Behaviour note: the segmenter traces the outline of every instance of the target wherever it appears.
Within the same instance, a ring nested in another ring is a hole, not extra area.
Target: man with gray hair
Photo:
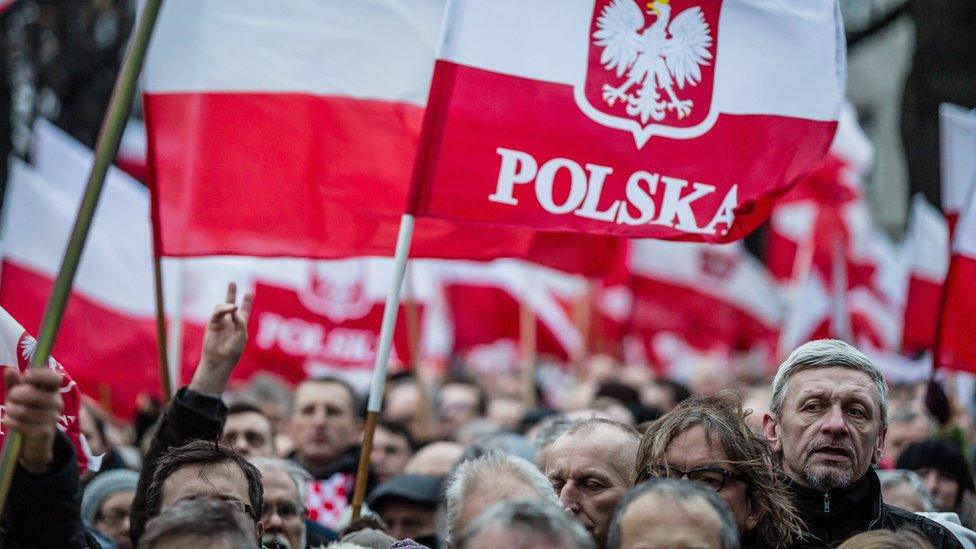
[[[544,500],[515,500],[498,503],[491,507],[471,524],[461,535],[455,545],[456,549],[491,549],[499,547],[519,548],[524,547],[545,547],[553,549],[593,549],[593,541],[580,524],[571,519],[557,504]]]
[[[264,545],[270,549],[301,549],[323,545],[336,539],[336,535],[308,519],[304,505],[307,483],[312,478],[306,471],[293,462],[283,459],[264,457],[253,457],[248,460],[259,470],[264,491],[263,505],[261,517],[264,530],[261,540]]]
[[[446,537],[449,544],[489,507],[498,502],[519,499],[547,500],[557,505],[557,499],[552,487],[544,475],[529,461],[512,455],[499,452],[492,452],[481,457],[461,463],[450,478],[446,492]]]
[[[658,549],[684,547],[708,547],[722,549],[740,549],[739,532],[730,510],[724,500],[714,491],[694,481],[661,478],[644,482],[629,490],[620,503],[614,515],[609,529],[607,546],[611,549]]]
[[[833,546],[860,531],[907,526],[915,527],[936,547],[959,547],[958,541],[945,529],[932,521],[884,503],[878,476],[872,468],[882,457],[887,426],[888,388],[881,372],[865,355],[850,345],[838,340],[818,340],[809,342],[794,350],[780,366],[772,384],[769,411],[763,418],[764,435],[782,465],[793,501],[806,522],[807,544],[814,547]]]
[[[253,523],[243,510],[232,505],[232,501],[207,498],[183,500],[148,522],[146,529],[140,540],[139,547],[146,549],[161,549],[179,547],[186,549],[204,547],[211,549],[256,549],[260,547],[254,535]]]

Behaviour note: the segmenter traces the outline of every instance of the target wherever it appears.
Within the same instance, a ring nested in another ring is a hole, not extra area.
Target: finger
[[[232,282],[234,281],[228,283],[227,293],[225,303],[232,304],[236,304],[236,295],[237,289],[236,282]]]
[[[21,376],[19,372],[16,367],[6,367],[4,373],[4,381],[7,392],[9,395],[10,390],[21,382]]]
[[[62,375],[56,371],[50,368],[32,368],[25,373],[23,380],[28,383],[41,390],[53,391],[57,391],[61,388],[63,381]]]
[[[241,322],[246,325],[250,316],[253,304],[253,293],[249,292],[244,294],[241,306],[239,310],[239,317]]]
[[[37,410],[50,410],[61,409],[63,406],[60,396],[56,389],[53,391],[40,390],[24,383],[12,389],[8,394],[7,402],[13,404]]]
[[[238,307],[232,303],[224,303],[219,305],[215,308],[214,312],[211,317],[210,322],[215,324],[219,324],[223,317],[234,312]]]

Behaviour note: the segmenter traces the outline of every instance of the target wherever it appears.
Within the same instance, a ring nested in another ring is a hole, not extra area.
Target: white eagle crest
[[[651,119],[658,121],[663,119],[667,111],[674,111],[680,120],[689,115],[693,106],[692,100],[682,100],[677,96],[675,86],[680,90],[687,85],[697,85],[701,80],[701,67],[709,65],[713,55],[708,51],[713,42],[708,25],[700,8],[696,6],[684,10],[672,18],[671,0],[658,0],[647,3],[647,13],[657,15],[655,21],[645,28],[646,20],[638,4],[633,0],[614,0],[602,10],[597,20],[598,29],[593,35],[596,45],[603,48],[600,62],[606,69],[615,71],[618,78],[627,72],[626,81],[620,86],[603,85],[602,96],[610,107],[618,101],[625,102],[627,115],[638,117],[644,125]]]

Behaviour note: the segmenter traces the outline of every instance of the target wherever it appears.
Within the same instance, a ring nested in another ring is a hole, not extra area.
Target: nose
[[[848,431],[847,425],[844,419],[843,411],[839,405],[835,405],[830,407],[823,420],[821,427],[822,432],[836,438],[846,435]]]
[[[938,473],[935,469],[931,469],[923,475],[923,479],[930,493],[934,495],[936,494],[936,490],[938,486]]]
[[[247,457],[250,453],[250,448],[247,443],[245,437],[241,435],[236,435],[233,440],[232,447],[234,451],[241,455]]]
[[[561,506],[575,514],[580,510],[578,491],[572,481],[568,481],[559,492],[558,496]]]
[[[266,532],[273,533],[283,531],[283,522],[276,510],[269,515],[263,518],[262,522]]]
[[[130,531],[130,520],[127,516],[125,519],[124,517],[121,527],[121,531],[124,536],[128,536],[128,535]]]

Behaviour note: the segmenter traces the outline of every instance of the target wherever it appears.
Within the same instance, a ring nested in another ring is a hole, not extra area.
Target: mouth
[[[850,451],[846,447],[832,445],[828,445],[817,448],[811,454],[816,454],[828,461],[850,461],[851,459]]]

